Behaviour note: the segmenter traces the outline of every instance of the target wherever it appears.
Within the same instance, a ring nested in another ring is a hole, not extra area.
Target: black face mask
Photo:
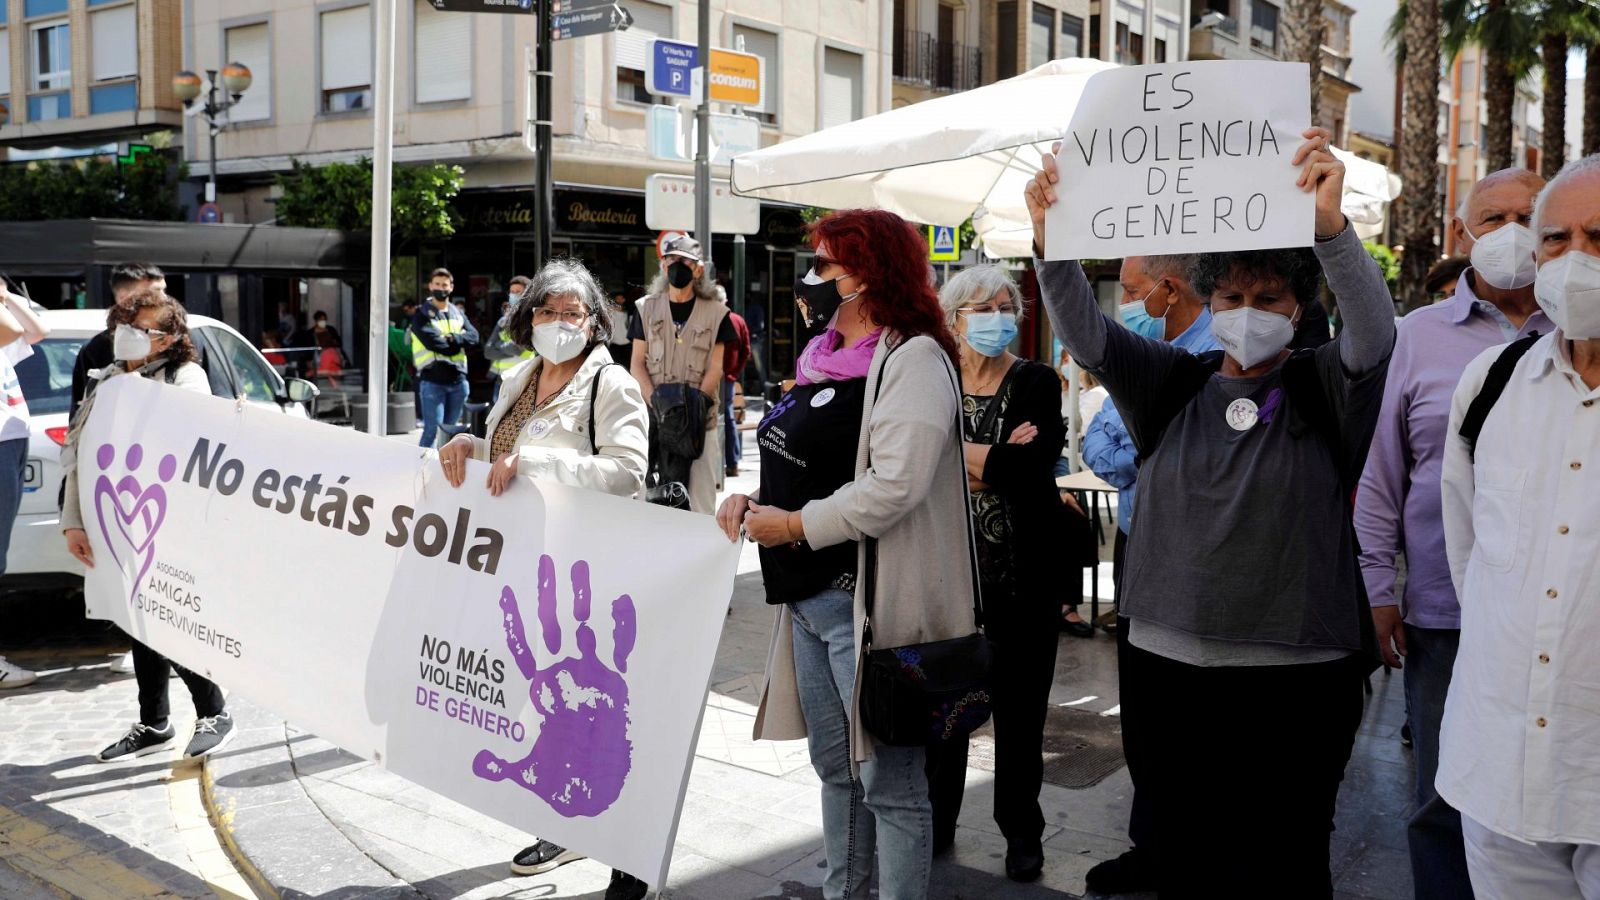
[[[799,311],[808,328],[815,329],[828,323],[842,304],[857,299],[859,291],[846,297],[839,295],[837,279],[821,280],[812,269],[795,281],[793,289]]]
[[[433,289],[429,292],[432,298],[438,301],[447,301],[451,295],[449,290]]]
[[[668,282],[673,288],[682,289],[690,285],[694,279],[694,274],[691,266],[683,262],[673,262],[668,266],[667,275]]]

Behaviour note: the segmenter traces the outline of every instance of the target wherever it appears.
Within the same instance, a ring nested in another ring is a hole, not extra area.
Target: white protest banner
[[[500,498],[483,487],[488,465],[472,462],[463,487],[450,488],[432,455],[411,446],[129,377],[106,382],[80,438],[80,495],[96,564],[85,579],[90,615],[111,620],[154,649],[362,757],[458,802],[660,885],[664,883],[698,727],[739,552],[707,517],[519,477]]]
[[[1314,237],[1314,197],[1296,188],[1296,171],[1289,165],[1310,123],[1307,64],[1260,61],[1209,61],[1116,68],[1094,74],[1087,83],[1062,141],[1057,203],[1046,213],[1046,259],[1093,259],[1312,245]]]

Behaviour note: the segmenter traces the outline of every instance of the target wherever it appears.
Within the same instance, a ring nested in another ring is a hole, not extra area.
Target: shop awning
[[[369,236],[330,230],[258,225],[206,224],[105,219],[0,222],[0,271],[22,271],[41,274],[77,274],[97,265],[113,265],[130,260],[147,261],[170,269],[194,271],[274,271],[304,274],[329,273],[364,273],[368,266]]]

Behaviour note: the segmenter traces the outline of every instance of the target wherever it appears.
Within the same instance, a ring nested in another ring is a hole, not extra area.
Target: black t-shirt
[[[97,334],[81,347],[74,365],[71,389],[71,401],[69,411],[69,419],[75,415],[87,391],[90,373],[104,368],[116,361],[113,348],[112,331],[106,330]]]
[[[680,302],[669,302],[669,308],[674,324],[681,328],[688,320],[693,310],[695,300]],[[729,316],[725,314],[720,322],[715,340],[716,345],[738,341],[738,336]],[[628,336],[630,340],[648,341],[644,329],[643,315],[633,315],[630,320]]]
[[[854,479],[856,456],[864,404],[865,378],[795,386],[778,402],[757,427],[757,436],[761,457],[760,502],[787,510],[799,510],[810,500],[826,498]],[[768,603],[777,604],[807,599],[827,588],[852,582],[857,568],[857,543],[847,542],[815,551],[805,542],[759,550]]]

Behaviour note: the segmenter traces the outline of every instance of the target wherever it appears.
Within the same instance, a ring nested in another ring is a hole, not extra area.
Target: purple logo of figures
[[[628,738],[628,687],[623,676],[637,637],[636,614],[631,596],[624,594],[612,601],[613,645],[612,667],[605,664],[596,655],[596,637],[589,623],[592,601],[588,562],[580,560],[570,568],[578,655],[540,669],[531,651],[514,591],[504,586],[499,603],[508,647],[523,677],[529,681],[530,697],[544,721],[527,757],[515,763],[500,759],[488,750],[480,751],[472,764],[476,776],[491,781],[509,780],[545,800],[557,812],[565,817],[594,816],[606,811],[618,798],[631,766],[632,745]],[[562,634],[557,614],[556,568],[550,555],[539,559],[537,613],[544,647],[552,656],[560,651]]]
[[[114,482],[108,473],[117,456],[116,448],[110,444],[100,446],[95,457],[102,474],[96,480],[93,499],[99,527],[115,561],[125,570],[131,566],[136,569],[130,603],[137,597],[144,576],[153,562],[156,535],[164,519],[168,499],[163,485],[175,476],[177,463],[175,455],[169,454],[161,458],[155,472],[160,481],[144,487],[136,475],[144,456],[142,445],[135,443],[128,448],[123,458],[127,473]]]

